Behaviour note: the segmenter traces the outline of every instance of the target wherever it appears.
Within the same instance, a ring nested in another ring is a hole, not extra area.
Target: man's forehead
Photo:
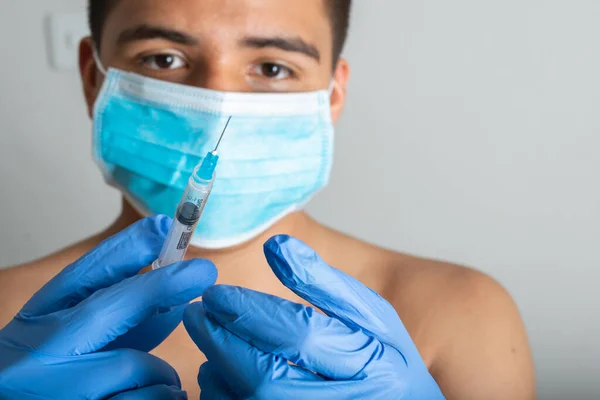
[[[144,24],[168,28],[218,40],[238,40],[243,37],[252,36],[271,36],[288,35],[299,36],[320,46],[331,45],[331,32],[330,23],[322,0],[305,0],[301,1],[279,0],[129,0],[118,1],[106,22],[105,31],[106,40],[116,41],[123,30],[130,29],[134,26]]]

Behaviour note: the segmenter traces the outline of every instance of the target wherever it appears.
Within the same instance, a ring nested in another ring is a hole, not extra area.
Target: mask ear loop
[[[335,88],[335,83],[336,83],[334,79],[332,77],[328,90],[329,96],[331,97]]]
[[[100,59],[99,54],[99,53],[96,46],[94,44],[93,49],[93,58],[97,68],[100,72],[102,75],[106,76],[107,74],[107,72]]]

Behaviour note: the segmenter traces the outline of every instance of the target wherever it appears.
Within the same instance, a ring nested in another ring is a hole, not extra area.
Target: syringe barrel
[[[197,168],[189,181],[179,205],[158,259],[152,265],[153,269],[167,266],[179,262],[183,261],[191,240],[193,234],[197,226],[211,191],[214,179],[209,181],[200,179],[197,174],[198,170]]]

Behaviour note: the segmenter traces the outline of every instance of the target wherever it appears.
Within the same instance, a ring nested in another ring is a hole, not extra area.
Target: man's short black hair
[[[334,64],[336,63],[344,47],[348,33],[352,0],[324,0],[326,5],[331,22],[333,37],[333,54]],[[89,0],[89,24],[93,39],[97,46],[100,46],[102,33],[104,24],[109,13],[119,0]]]

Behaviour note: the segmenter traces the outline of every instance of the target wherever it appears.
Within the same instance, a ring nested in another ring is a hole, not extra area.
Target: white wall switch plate
[[[80,40],[89,34],[89,30],[87,20],[87,14],[84,12],[59,12],[50,15],[48,20],[49,36],[49,43],[50,59],[52,67],[58,70],[72,70],[77,68],[78,62],[78,49]]]

